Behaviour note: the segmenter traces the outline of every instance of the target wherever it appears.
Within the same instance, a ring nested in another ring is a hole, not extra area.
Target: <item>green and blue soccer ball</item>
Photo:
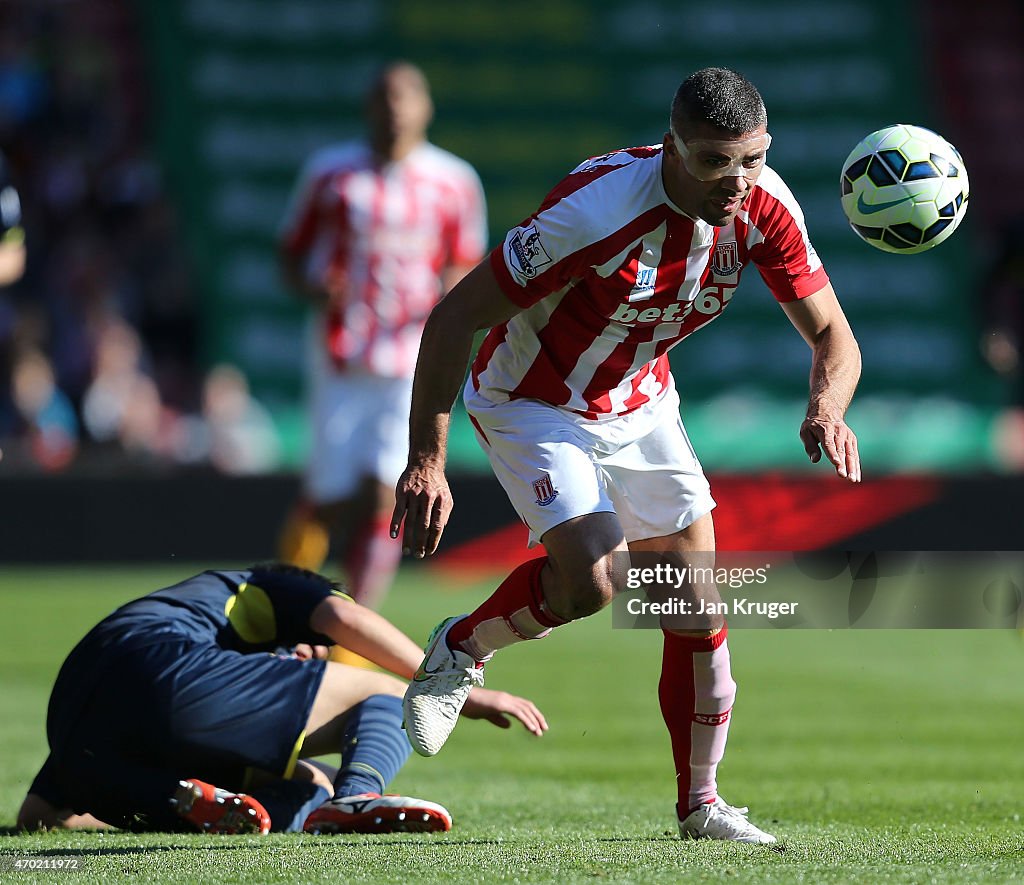
[[[968,175],[963,160],[956,148],[937,133],[919,126],[896,124],[871,133],[858,144],[845,160],[841,177],[841,204],[853,230],[867,243],[886,252],[908,254],[919,253],[932,248],[950,237],[965,217],[969,195]]]

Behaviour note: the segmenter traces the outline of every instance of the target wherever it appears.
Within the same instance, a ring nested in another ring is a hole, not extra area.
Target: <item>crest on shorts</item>
[[[536,497],[536,503],[540,506],[547,506],[553,502],[560,492],[554,489],[550,475],[546,473],[539,479],[535,480],[532,484]]]
[[[738,247],[736,241],[720,242],[716,245],[711,261],[711,268],[716,276],[730,276],[738,272],[741,266],[738,256]]]

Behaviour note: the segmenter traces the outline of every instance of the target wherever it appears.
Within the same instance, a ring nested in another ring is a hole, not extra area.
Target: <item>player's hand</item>
[[[396,504],[390,527],[391,538],[396,539],[404,521],[403,553],[421,558],[435,552],[453,507],[453,500],[442,466],[416,466],[410,465],[402,475],[396,487]]]
[[[323,304],[336,309],[340,309],[344,307],[348,299],[349,288],[349,281],[347,272],[341,269],[331,268],[324,274],[323,283]]]
[[[300,643],[293,647],[292,652],[292,656],[300,660],[325,660],[329,658],[330,651],[326,646],[320,645],[312,645],[304,643]]]
[[[471,719],[485,719],[498,727],[508,729],[511,725],[510,716],[519,721],[528,731],[537,736],[541,736],[548,728],[545,718],[536,706],[529,700],[504,692],[475,687],[471,691],[460,714]]]
[[[799,434],[811,462],[816,463],[820,460],[822,450],[835,468],[838,475],[854,483],[861,481],[861,468],[856,435],[843,420],[831,420],[821,417],[807,417],[801,425]]]
[[[1003,329],[997,329],[988,330],[982,338],[981,346],[983,355],[994,371],[1004,375],[1011,374],[1017,370],[1021,363],[1021,354],[1019,344],[1010,333]]]

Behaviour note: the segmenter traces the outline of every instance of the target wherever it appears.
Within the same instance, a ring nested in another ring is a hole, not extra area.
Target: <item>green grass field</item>
[[[661,636],[651,631],[612,630],[608,613],[562,630],[543,642],[507,649],[488,666],[488,685],[528,695],[545,711],[552,730],[542,739],[476,722],[463,722],[442,754],[430,761],[414,757],[393,784],[395,790],[441,802],[452,811],[456,825],[450,834],[370,837],[234,837],[61,833],[0,836],[0,855],[81,856],[85,872],[70,881],[106,881],[139,876],[153,883],[188,881],[249,882],[769,882],[1003,882],[1024,880],[1024,644],[1015,633],[991,631],[733,631],[730,642],[740,694],[718,785],[727,801],[751,807],[752,820],[781,837],[781,851],[727,844],[682,842],[675,836],[673,776],[668,741],[656,702]],[[121,602],[192,573],[184,568],[0,569],[0,827],[10,828],[25,790],[45,754],[44,720],[48,691],[64,654],[95,621]],[[404,572],[384,611],[419,642],[442,615],[469,610],[493,582],[445,590],[436,575],[413,569]],[[53,881],[59,874],[0,873],[0,881]]]

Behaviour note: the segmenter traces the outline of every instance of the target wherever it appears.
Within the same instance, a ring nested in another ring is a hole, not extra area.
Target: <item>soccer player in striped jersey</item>
[[[710,488],[684,430],[666,351],[725,311],[745,266],[754,265],[811,352],[809,404],[798,434],[812,463],[825,456],[845,482],[859,482],[861,473],[856,437],[843,419],[861,373],[859,348],[819,258],[811,245],[800,208],[780,176],[765,164],[771,141],[763,99],[748,79],[728,69],[706,68],[684,80],[673,99],[669,129],[661,144],[612,152],[585,162],[558,184],[534,214],[507,233],[503,243],[435,308],[426,326],[413,390],[410,461],[398,485],[392,535],[404,529],[403,548],[419,558],[434,552],[453,505],[443,469],[450,413],[477,329],[489,328],[465,386],[464,399],[479,440],[513,505],[547,555],[519,566],[475,612],[439,624],[405,698],[406,725],[416,751],[436,754],[455,725],[459,705],[471,686],[483,682],[483,665],[500,647],[545,636],[551,629],[601,610],[623,586],[630,554],[659,554],[683,564],[705,564],[715,545]],[[681,836],[769,844],[776,840],[717,795],[716,768],[723,756],[735,692],[724,617],[665,630],[659,700],[671,738],[678,788],[677,818]],[[716,587],[684,586],[691,600],[717,600]]]
[[[302,500],[288,523],[282,539],[282,556],[305,567],[318,570],[326,557],[331,534],[336,537],[351,594],[363,605],[375,606],[390,583],[402,551],[387,535],[396,481],[407,460],[407,427],[413,370],[425,320],[440,297],[483,257],[487,240],[484,196],[479,178],[467,162],[425,141],[433,109],[427,82],[419,68],[401,61],[381,70],[367,97],[368,139],[329,147],[313,154],[302,172],[281,232],[281,263],[291,289],[321,309],[321,340],[315,349],[311,396],[313,443]]]

